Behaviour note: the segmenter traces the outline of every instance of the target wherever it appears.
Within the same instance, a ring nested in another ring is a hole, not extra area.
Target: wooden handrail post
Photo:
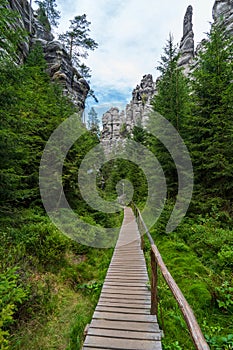
[[[158,287],[158,273],[157,264],[153,250],[151,248],[151,315],[157,315],[158,311],[158,290],[157,285]]]
[[[141,250],[144,250],[144,234],[142,233],[140,233],[141,237]]]

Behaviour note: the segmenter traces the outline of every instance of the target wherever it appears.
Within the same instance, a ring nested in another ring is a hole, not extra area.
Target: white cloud
[[[175,42],[180,42],[183,32],[183,20],[186,9],[188,5],[192,5],[194,9],[194,30],[196,43],[200,41],[204,37],[203,33],[209,31],[209,26],[208,22],[212,20],[211,14],[214,1],[192,0],[177,0],[174,2],[169,0],[121,0],[56,0],[62,13],[61,24],[59,30],[63,32],[67,30],[69,26],[69,19],[71,19],[76,15],[80,15],[86,13],[88,20],[91,21],[90,34],[99,44],[99,48],[90,54],[86,63],[92,68],[92,83],[95,88],[96,94],[101,96],[101,103],[107,103],[108,94],[102,96],[102,91],[112,90],[117,91],[122,95],[127,94],[128,100],[131,97],[129,93],[140,81],[143,75],[149,73],[156,77],[157,73],[155,67],[160,59],[160,55],[170,32],[173,33]]]

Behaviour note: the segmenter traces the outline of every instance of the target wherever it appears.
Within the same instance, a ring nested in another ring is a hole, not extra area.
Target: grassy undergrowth
[[[64,349],[69,350],[79,350],[82,345],[85,327],[90,321],[100,293],[101,289],[111,258],[113,249],[97,249],[81,245],[69,239],[60,233],[44,214],[40,207],[32,210],[25,210],[12,217],[2,219],[0,233],[0,254],[2,258],[0,264],[0,350]],[[120,226],[123,214],[105,218],[107,225]]]
[[[216,218],[210,217],[199,217],[194,219],[187,219],[175,232],[168,234],[165,233],[163,218],[151,232],[153,237],[168,268],[193,310],[204,335],[209,344],[211,349],[220,350],[226,350],[233,349],[233,272],[232,274],[233,260],[232,250],[233,242],[233,233],[226,224],[225,227]],[[195,349],[188,332],[186,324],[173,296],[161,275],[159,275],[159,319],[160,325],[164,332],[163,345],[163,350],[191,350]],[[148,265],[149,267],[150,253],[150,247],[147,241],[145,248]]]

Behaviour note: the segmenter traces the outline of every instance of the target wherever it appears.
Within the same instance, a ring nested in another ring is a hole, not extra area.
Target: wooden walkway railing
[[[134,211],[141,236],[141,245],[144,246],[144,234],[146,234],[150,242],[151,246],[151,270],[152,274],[151,281],[151,310],[152,314],[157,314],[158,306],[158,294],[157,290],[158,276],[158,267],[159,267],[164,278],[176,301],[183,315],[187,325],[190,335],[197,350],[210,350],[210,349],[195,318],[194,314],[192,310],[181,291],[165,265],[159,251],[152,238],[144,222],[140,212],[134,203],[133,205],[133,211]]]
[[[105,349],[138,350],[162,350],[161,341],[161,333],[157,321],[158,300],[157,289],[157,284],[158,278],[157,271],[159,267],[182,312],[186,322],[194,344],[197,350],[210,350],[199,327],[192,310],[168,270],[149,232],[137,207],[133,205],[135,216],[130,208],[125,208],[125,214],[123,223],[115,250],[107,274],[100,297],[98,304],[95,311],[83,346],[83,350]],[[152,272],[151,285],[151,291],[150,293],[147,286],[148,278],[147,270],[143,250],[143,236],[145,232],[151,244],[151,268]]]

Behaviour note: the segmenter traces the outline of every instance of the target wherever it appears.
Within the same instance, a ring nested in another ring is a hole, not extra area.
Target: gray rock
[[[135,125],[141,126],[145,125],[150,113],[151,109],[150,104],[151,100],[155,93],[155,85],[151,73],[143,76],[140,84],[136,86],[132,93],[132,98],[130,102],[126,107],[125,111],[120,112],[118,108],[114,107],[104,114],[102,118],[103,129],[101,135],[101,144],[103,145],[106,155],[114,151],[114,147],[118,147],[119,145],[123,145],[127,135],[133,134],[131,133]]]
[[[193,10],[192,6],[188,6],[184,19],[183,28],[183,36],[180,45],[179,53],[180,51],[180,57],[178,63],[179,66],[184,68],[184,72],[188,74],[190,64],[192,63],[194,56],[194,36],[192,19],[193,15]]]
[[[73,65],[67,52],[62,44],[58,41],[54,40],[54,36],[50,31],[46,30],[38,20],[27,0],[8,0],[10,8],[19,13],[19,19],[15,25],[29,32],[30,28],[30,17],[31,19],[31,34],[28,40],[20,44],[19,63],[22,63],[27,57],[31,47],[37,42],[41,44],[44,52],[44,56],[48,64],[48,73],[53,81],[58,81],[63,85],[64,94],[70,96],[74,104],[80,109],[84,109],[85,105],[85,101],[90,88],[88,84]]]
[[[212,13],[213,15],[214,22],[219,22],[222,18],[226,27],[226,31],[231,34],[233,34],[233,0],[216,0],[214,4]]]

